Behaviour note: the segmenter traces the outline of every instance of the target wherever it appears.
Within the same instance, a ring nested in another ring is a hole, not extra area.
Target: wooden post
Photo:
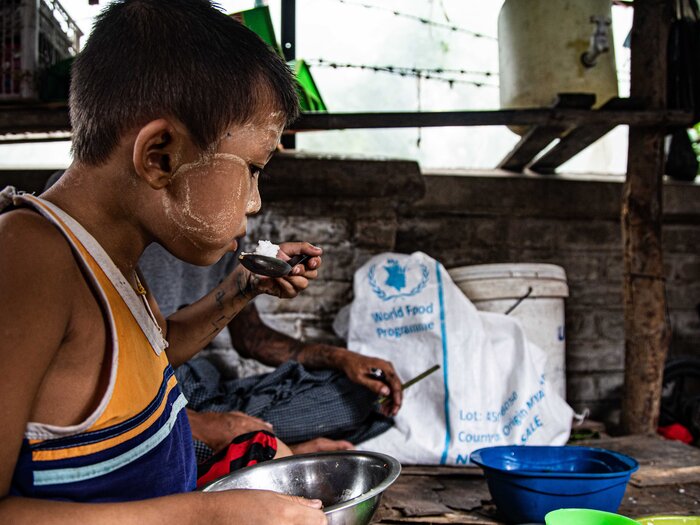
[[[40,17],[39,12],[40,4],[40,0],[23,0],[21,5],[22,11],[21,48],[21,69],[19,72],[22,76],[20,92],[21,98],[28,99],[36,98],[36,82],[38,73],[39,61],[39,49]]]
[[[286,61],[292,61],[296,59],[296,0],[283,0],[281,4],[281,47]],[[281,140],[282,146],[287,149],[296,149],[296,136],[293,134],[285,134]]]
[[[624,190],[621,216],[624,251],[624,275],[623,279],[625,338],[625,376],[621,420],[623,433],[634,434],[655,432],[658,421],[663,371],[671,334],[666,320],[666,303],[661,235],[662,223],[662,180],[664,169],[664,142],[665,130],[661,128],[631,126],[629,133],[628,168]],[[631,90],[630,97],[642,101],[647,109],[660,109],[666,107],[666,53],[672,0],[635,0],[631,46]]]

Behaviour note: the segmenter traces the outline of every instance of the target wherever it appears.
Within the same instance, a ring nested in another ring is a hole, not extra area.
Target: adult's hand
[[[339,368],[354,382],[364,386],[374,392],[379,396],[384,396],[389,398],[387,402],[382,405],[381,410],[384,415],[396,415],[401,407],[403,395],[400,380],[391,362],[378,358],[364,356],[346,349],[336,352]],[[373,373],[375,369],[381,370],[383,378]]]
[[[283,298],[294,298],[309,285],[309,281],[317,278],[321,260],[322,249],[314,246],[307,242],[286,242],[279,245],[279,251],[276,257],[286,261],[299,254],[305,254],[311,256],[304,264],[296,264],[289,275],[279,278],[271,278],[259,276],[252,276],[254,286],[257,293],[263,293]]]
[[[187,409],[193,437],[198,440],[203,442],[216,452],[228,446],[235,437],[249,432],[262,430],[273,431],[272,425],[258,418],[237,411],[219,413],[215,412],[197,412]]]

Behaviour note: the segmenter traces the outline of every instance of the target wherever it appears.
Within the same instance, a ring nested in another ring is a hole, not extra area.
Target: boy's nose
[[[257,178],[253,183],[250,194],[246,210],[246,215],[253,215],[259,212],[261,208],[261,199],[258,187]]]

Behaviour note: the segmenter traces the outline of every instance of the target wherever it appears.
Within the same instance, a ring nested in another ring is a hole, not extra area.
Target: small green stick
[[[420,381],[439,369],[441,365],[437,364],[418,375],[404,383],[401,386],[402,391],[404,391],[411,386],[416,383]],[[377,403],[382,404],[389,400],[388,396],[383,396],[378,399]]]

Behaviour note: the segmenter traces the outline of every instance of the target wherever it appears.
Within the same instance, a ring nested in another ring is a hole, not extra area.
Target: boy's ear
[[[160,189],[168,185],[177,167],[178,162],[182,155],[187,136],[183,128],[166,119],[157,119],[146,124],[137,133],[133,148],[133,165],[137,174],[154,189]]]

